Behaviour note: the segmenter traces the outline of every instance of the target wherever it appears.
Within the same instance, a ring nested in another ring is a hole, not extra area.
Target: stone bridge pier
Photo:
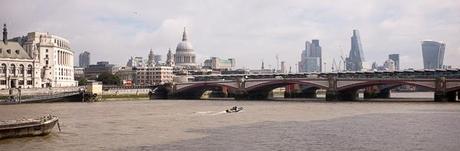
[[[434,100],[440,102],[450,102],[457,101],[457,91],[448,91],[447,86],[447,81],[445,77],[441,77],[436,79],[435,89],[434,96]]]
[[[328,83],[329,85],[326,91],[326,101],[352,101],[357,99],[358,97],[357,91],[355,90],[345,90],[339,91],[337,83],[337,77],[333,76],[330,76],[328,79]]]

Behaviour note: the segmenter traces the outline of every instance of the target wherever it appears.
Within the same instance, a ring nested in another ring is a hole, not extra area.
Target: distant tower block
[[[353,35],[351,38],[351,47],[350,51],[349,56],[350,57],[346,58],[346,69],[349,71],[361,71],[363,68],[364,57],[363,50],[360,38],[359,31],[357,30],[353,30]]]
[[[441,42],[433,41],[423,41],[422,44],[422,53],[423,57],[424,69],[438,69],[443,67],[443,63],[445,48],[445,44]]]

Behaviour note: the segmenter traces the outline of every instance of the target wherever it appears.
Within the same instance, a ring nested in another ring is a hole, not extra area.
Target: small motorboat
[[[226,110],[226,113],[235,113],[240,111],[243,110],[243,107],[239,107],[235,106],[231,108]]]
[[[56,124],[57,122],[58,126],[60,132],[60,128],[59,123],[58,124],[59,118],[56,116],[49,115],[36,119],[24,119],[16,120],[0,121],[0,139],[7,138],[17,137],[34,136],[39,136],[48,135]]]

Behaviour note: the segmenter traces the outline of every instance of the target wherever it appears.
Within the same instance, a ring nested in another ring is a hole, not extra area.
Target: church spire
[[[182,41],[187,41],[186,27],[184,27],[183,36]]]

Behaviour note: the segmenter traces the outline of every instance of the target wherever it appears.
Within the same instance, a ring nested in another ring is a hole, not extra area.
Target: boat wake
[[[218,111],[220,112],[214,111],[201,111],[199,112],[195,112],[195,114],[200,115],[218,115],[225,114],[228,112],[224,111]]]

